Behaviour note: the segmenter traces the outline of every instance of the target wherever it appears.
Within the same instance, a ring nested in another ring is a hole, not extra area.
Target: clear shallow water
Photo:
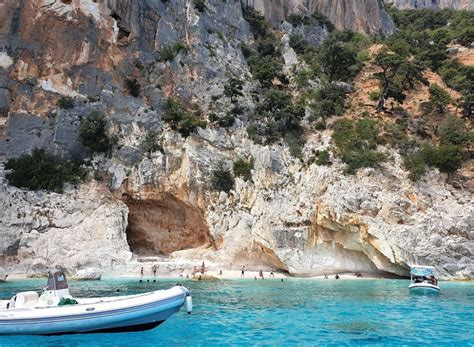
[[[154,330],[134,333],[75,335],[46,337],[38,336],[28,336],[0,337],[0,346],[74,346],[78,345],[104,346],[201,345],[367,345],[414,345],[418,344],[439,345],[474,345],[474,283],[439,283],[443,291],[438,295],[419,295],[408,292],[408,280],[323,280],[287,279],[283,282],[277,279],[260,280],[234,280],[214,282],[182,282],[192,291],[194,306],[193,314],[189,316],[182,310]],[[116,289],[121,288],[121,294],[130,294],[165,288],[175,284],[177,280],[161,280],[156,283],[139,283],[137,279],[115,279],[90,282],[70,282],[72,294],[78,296],[106,296],[117,295]],[[41,287],[45,281],[29,280],[0,284],[0,298],[7,299],[17,292]]]

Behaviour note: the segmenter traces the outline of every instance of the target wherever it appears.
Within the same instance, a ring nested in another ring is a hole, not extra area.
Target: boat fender
[[[190,296],[189,293],[188,293],[185,299],[185,307],[188,314],[191,314],[193,307],[191,294]]]

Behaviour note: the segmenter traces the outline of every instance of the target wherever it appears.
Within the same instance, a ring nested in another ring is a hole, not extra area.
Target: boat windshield
[[[410,273],[414,276],[433,276],[433,270],[432,268],[424,267],[415,267],[411,269]]]
[[[49,275],[46,290],[50,290],[52,291],[57,290],[68,289],[68,286],[65,274],[61,272],[57,272],[53,273],[50,272]]]

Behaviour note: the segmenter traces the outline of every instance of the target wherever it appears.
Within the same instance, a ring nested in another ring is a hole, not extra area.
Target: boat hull
[[[117,332],[138,331],[152,329],[162,323],[182,307],[188,292],[184,287],[175,287],[166,291],[154,292],[143,295],[116,298],[117,300],[100,301],[82,304],[79,298],[79,305],[56,307],[24,309],[0,310],[0,335],[51,335],[108,332]]]
[[[440,292],[440,288],[437,286],[432,284],[424,283],[414,283],[409,286],[410,292],[429,293],[438,293]]]

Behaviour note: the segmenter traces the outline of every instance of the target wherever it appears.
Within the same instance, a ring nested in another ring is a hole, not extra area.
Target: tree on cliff
[[[452,103],[452,99],[449,93],[444,89],[438,85],[434,84],[429,87],[430,98],[429,102],[432,107],[436,108],[436,110],[440,113],[444,113],[445,110],[447,106],[451,103]]]
[[[63,192],[64,183],[78,184],[83,179],[86,173],[82,167],[80,162],[65,160],[57,156],[47,152],[43,149],[34,149],[31,154],[23,154],[20,158],[8,160],[5,166],[5,170],[10,170],[6,177],[10,185],[31,190],[41,190],[54,191],[59,193]]]
[[[226,168],[225,164],[223,162],[219,162],[215,170],[212,171],[211,178],[211,184],[213,189],[217,191],[223,191],[227,193],[232,189],[233,189],[235,184],[235,180],[230,170]]]
[[[234,77],[231,77],[228,81],[228,82],[224,87],[224,95],[230,99],[233,104],[235,102],[235,98],[243,96],[242,89],[243,91],[243,81],[240,80]]]
[[[418,82],[426,83],[426,80],[423,76],[424,66],[415,60],[410,60],[402,58],[400,55],[383,50],[374,58],[374,64],[382,70],[374,75],[381,83],[381,90],[379,100],[377,107],[377,111],[380,112],[385,110],[385,101],[390,97],[402,104],[406,97],[405,91],[413,89]]]
[[[87,116],[82,118],[80,123],[79,136],[81,142],[84,146],[88,148],[94,153],[105,153],[111,148],[112,142],[106,132],[106,128],[107,122],[104,113],[98,110],[94,110]]]
[[[320,58],[321,66],[324,72],[328,77],[330,81],[338,80],[345,81],[353,75],[352,67],[356,64],[356,53],[345,44],[334,40],[329,39],[324,42],[321,48]]]

